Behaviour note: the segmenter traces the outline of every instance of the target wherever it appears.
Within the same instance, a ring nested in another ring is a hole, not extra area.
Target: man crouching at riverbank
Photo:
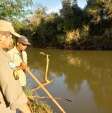
[[[4,49],[8,49],[12,43],[13,42],[12,39],[12,35],[16,35],[14,36],[19,37],[21,36],[17,33],[15,31],[11,23],[7,21],[3,20],[0,20],[0,91],[2,95],[3,96],[0,96],[0,103],[1,101],[0,106],[0,113],[16,113],[15,111],[18,109],[20,112],[25,113],[31,113],[31,112],[27,104],[27,98],[22,89],[19,83],[19,82],[16,81],[13,76],[13,72],[11,68],[9,67],[9,63],[10,59],[7,55],[7,54],[4,50]],[[3,97],[6,99],[2,99],[1,97]],[[1,106],[2,104],[4,107]],[[5,109],[7,110],[4,110]]]

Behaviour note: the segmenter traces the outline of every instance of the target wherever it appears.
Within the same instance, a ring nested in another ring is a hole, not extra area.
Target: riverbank
[[[34,96],[31,90],[32,89],[26,88],[25,92],[27,96],[29,101],[28,104],[32,112],[33,113],[53,113],[53,111],[51,107],[47,104],[46,104],[41,101],[40,101],[38,97],[36,99]]]

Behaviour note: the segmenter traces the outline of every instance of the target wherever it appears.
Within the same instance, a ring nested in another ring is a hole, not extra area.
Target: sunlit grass
[[[32,112],[33,113],[53,113],[53,111],[50,107],[50,106],[42,102],[37,98],[34,98],[34,96],[32,92],[31,93],[31,89],[27,88],[26,87],[25,92],[29,100],[28,104]]]

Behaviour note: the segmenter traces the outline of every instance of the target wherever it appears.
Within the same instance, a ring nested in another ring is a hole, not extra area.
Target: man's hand
[[[19,67],[24,71],[28,71],[27,70],[28,67],[26,63],[22,62],[21,63]]]

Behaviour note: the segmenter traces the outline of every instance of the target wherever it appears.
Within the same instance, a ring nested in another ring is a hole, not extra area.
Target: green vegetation
[[[19,18],[25,14],[27,10],[24,8],[32,4],[32,0],[0,0],[0,18],[3,19],[14,20]]]
[[[29,18],[25,18],[22,22],[20,21],[16,21],[15,24],[16,29],[22,34],[28,36],[31,41],[33,46],[38,47],[54,47],[58,48],[75,49],[82,49],[80,50],[87,49],[91,49],[104,50],[106,49],[111,50],[112,48],[112,4],[111,0],[87,0],[87,4],[84,9],[81,9],[77,4],[77,0],[62,0],[62,9],[60,10],[60,14],[54,13],[48,14],[46,13],[46,9],[44,7],[36,8],[38,9],[34,12],[32,14]],[[11,19],[15,17],[19,20],[17,17],[18,15],[21,16],[22,12],[27,13],[27,11],[25,11],[25,7],[29,5],[30,4],[31,6],[31,0],[27,0],[23,1],[19,0],[15,0],[16,2],[14,2],[12,6],[11,2],[9,5],[9,9],[6,8],[7,4],[2,4],[9,0],[5,0],[5,2],[2,1],[4,0],[1,0],[0,5],[1,10],[0,11],[0,18],[4,18],[2,17]],[[18,7],[12,7],[13,5],[15,6],[15,3]]]
[[[29,100],[28,104],[32,112],[33,113],[53,113],[53,110],[46,104],[40,101],[38,95],[36,99],[34,95],[31,91],[31,89],[27,88],[26,87],[25,92]]]

